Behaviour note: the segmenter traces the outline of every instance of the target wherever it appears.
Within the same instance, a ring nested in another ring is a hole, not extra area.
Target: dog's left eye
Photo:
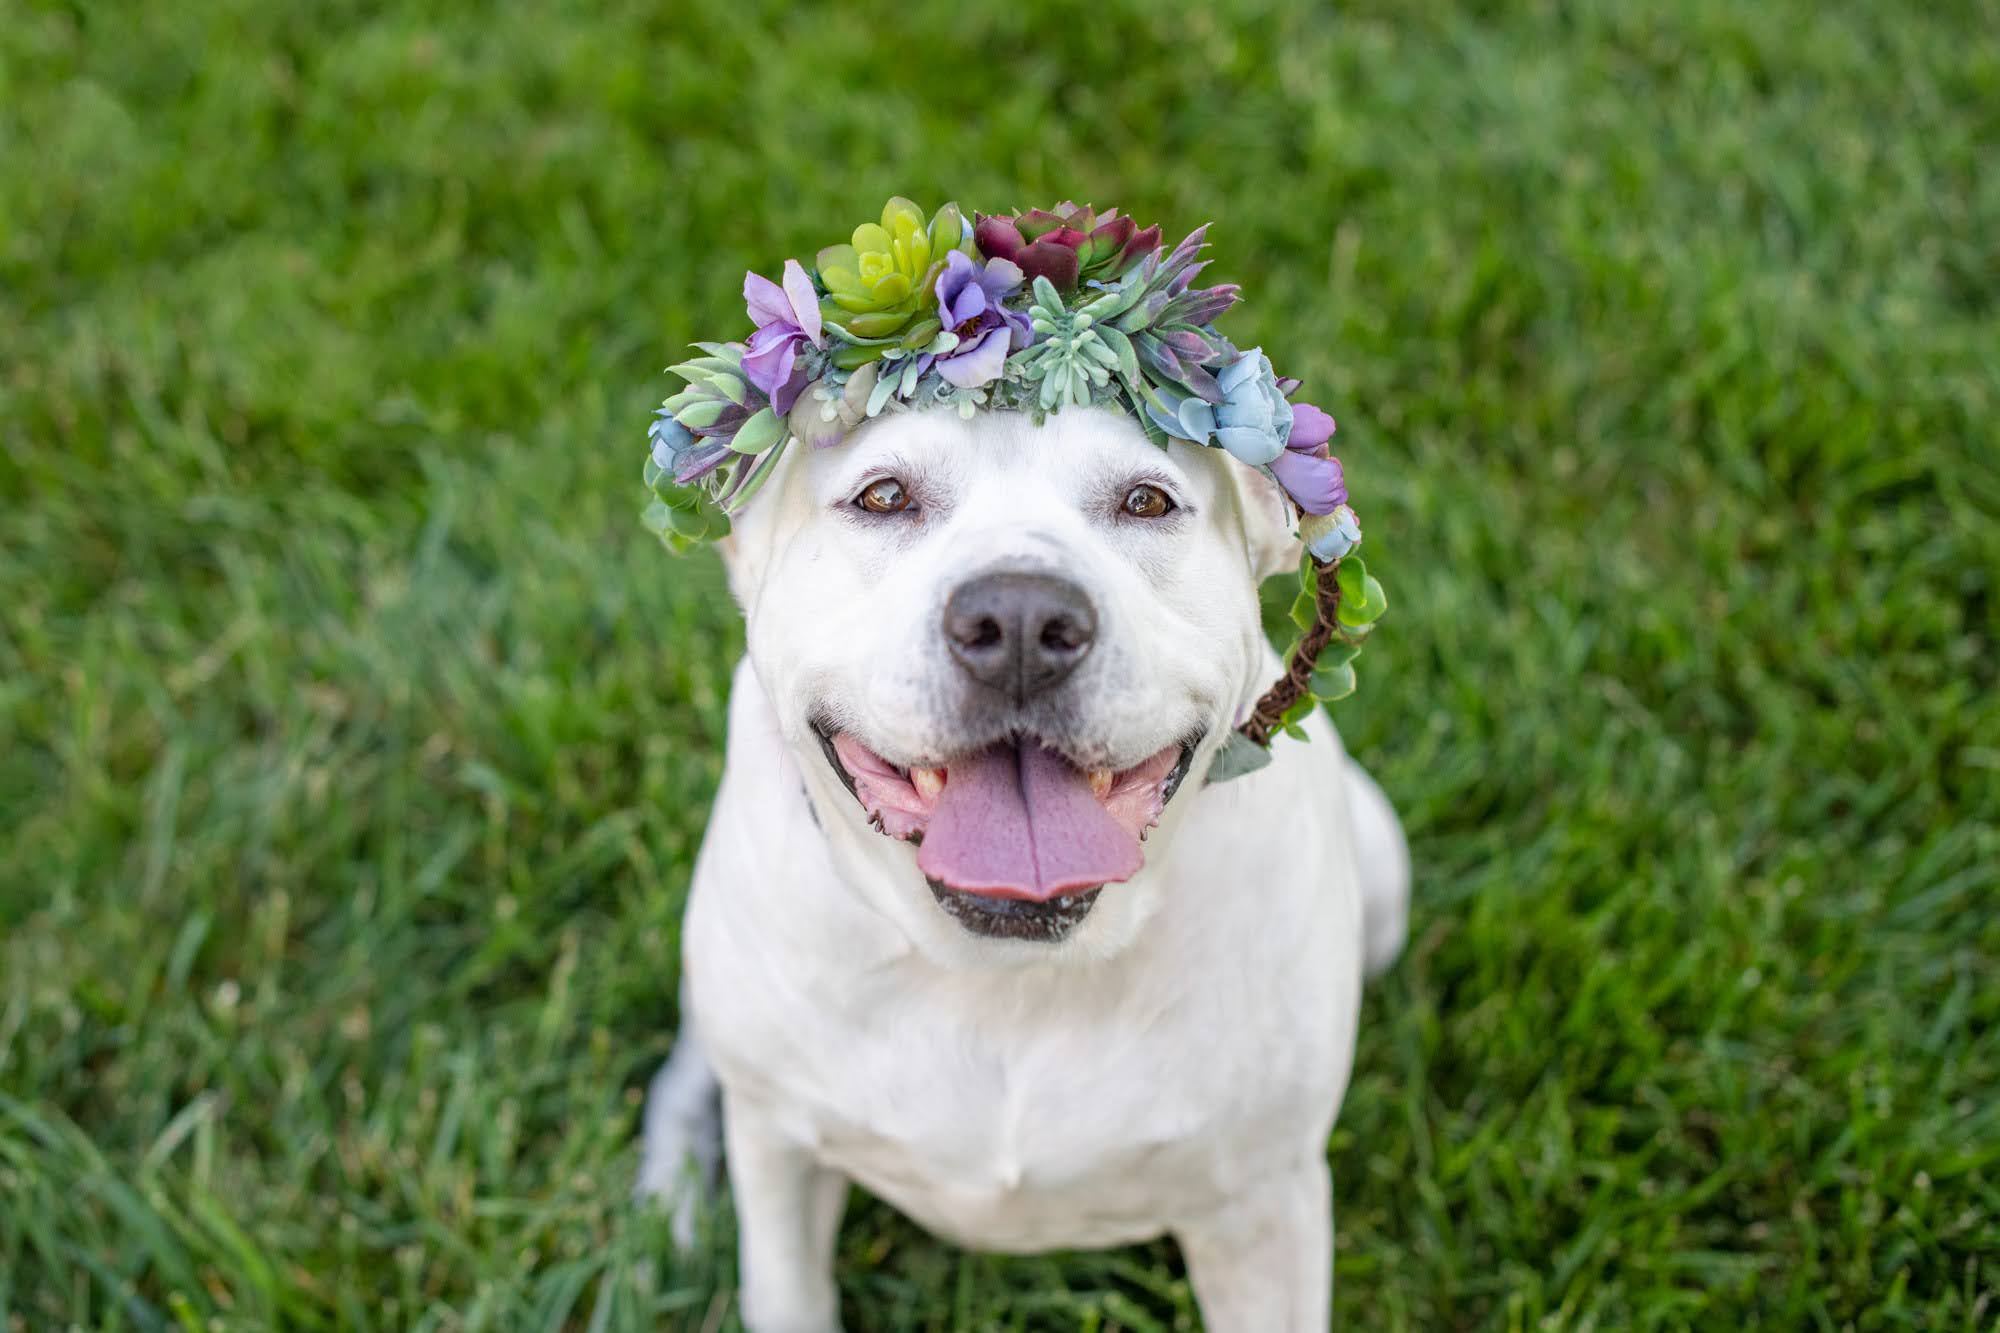
[[[1150,484],[1140,484],[1129,491],[1122,504],[1123,512],[1128,516],[1141,519],[1155,519],[1163,517],[1177,508],[1164,489]]]
[[[899,479],[887,477],[871,482],[854,500],[855,505],[868,513],[885,515],[907,511],[913,507],[913,499]]]

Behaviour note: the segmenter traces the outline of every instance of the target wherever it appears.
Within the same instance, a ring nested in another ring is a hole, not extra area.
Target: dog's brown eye
[[[1142,484],[1133,488],[1124,499],[1123,510],[1129,516],[1142,519],[1154,519],[1162,517],[1174,509],[1174,503],[1161,488],[1148,484]]]
[[[891,514],[905,511],[911,507],[912,500],[902,483],[894,478],[883,478],[872,483],[863,490],[855,503],[868,512],[878,514]]]

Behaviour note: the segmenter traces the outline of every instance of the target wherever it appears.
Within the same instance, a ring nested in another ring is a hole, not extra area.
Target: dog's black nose
[[[1058,576],[1030,572],[997,572],[974,577],[953,590],[944,611],[943,628],[949,649],[962,668],[975,679],[1022,701],[1055,685],[1073,671],[1091,649],[1097,626],[1095,609],[1082,588]]]

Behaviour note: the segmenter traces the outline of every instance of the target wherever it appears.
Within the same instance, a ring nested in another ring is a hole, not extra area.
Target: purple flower
[[[941,377],[958,388],[977,388],[1001,377],[1009,351],[1027,347],[1033,336],[1027,316],[1004,308],[1002,302],[1023,284],[1022,269],[1006,259],[991,259],[982,268],[960,251],[951,251],[935,286],[943,329],[955,334],[959,341],[953,351],[936,357],[935,368]]]
[[[1326,447],[1336,428],[1333,418],[1310,403],[1291,404],[1292,423],[1284,451],[1269,464],[1271,472],[1304,513],[1315,515],[1329,514],[1348,500],[1340,460],[1326,456]]]
[[[746,378],[770,397],[774,412],[783,417],[809,382],[797,354],[803,345],[822,346],[822,317],[812,280],[796,260],[786,260],[782,287],[753,272],[746,274],[743,291],[749,316],[757,326],[741,364]]]

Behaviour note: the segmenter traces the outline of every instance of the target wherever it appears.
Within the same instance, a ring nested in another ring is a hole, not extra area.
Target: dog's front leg
[[[1324,1333],[1330,1323],[1333,1243],[1330,1176],[1325,1161],[1316,1155],[1297,1170],[1249,1189],[1226,1208],[1174,1228],[1209,1333]]]
[[[820,1164],[804,1146],[785,1136],[755,1103],[726,1095],[724,1109],[726,1156],[738,1227],[743,1320],[750,1333],[838,1333],[840,1325],[832,1262],[847,1189],[846,1178]]]

